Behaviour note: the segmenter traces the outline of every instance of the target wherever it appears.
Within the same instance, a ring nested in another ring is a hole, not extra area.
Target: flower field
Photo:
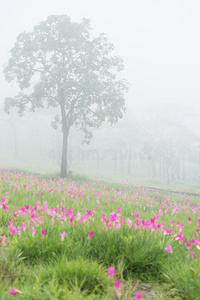
[[[145,292],[140,289],[140,282],[162,284],[167,284],[176,291],[178,299],[200,299],[200,198],[183,195],[171,195],[154,192],[142,187],[121,185],[113,187],[100,182],[86,182],[82,183],[68,182],[60,178],[56,179],[44,179],[7,170],[0,170],[0,279],[0,299],[8,299],[12,297],[20,299],[146,299]],[[155,294],[153,299],[168,299],[163,295]]]

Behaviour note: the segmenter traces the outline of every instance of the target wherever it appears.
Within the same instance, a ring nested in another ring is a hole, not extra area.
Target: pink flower
[[[138,211],[136,211],[134,215],[137,219],[138,218],[140,217],[140,212]]]
[[[26,229],[26,223],[24,222],[22,222],[22,227],[25,232]]]
[[[170,245],[166,245],[168,246],[164,249],[167,251],[171,254],[172,254],[172,246]]]
[[[114,267],[115,266],[111,266],[107,268],[108,274],[109,276],[113,276],[116,272],[116,271]]]
[[[5,236],[0,236],[0,239],[3,246],[5,245],[6,241],[6,236],[4,235]]]
[[[200,239],[196,240],[196,245],[197,247],[200,243],[200,240],[198,240]]]
[[[61,233],[60,232],[61,240],[62,241],[64,241],[65,236],[65,232]]]
[[[11,225],[8,226],[8,227],[11,234],[14,235],[17,233],[17,228],[15,226]]]
[[[132,227],[132,220],[131,222],[130,218],[125,219],[127,220],[127,225],[130,227]]]
[[[87,210],[86,213],[87,216],[91,216],[92,217],[93,216],[92,211],[93,210]]]
[[[189,241],[187,241],[186,240],[185,245],[188,250],[191,246],[192,248],[192,243],[191,245]]]
[[[122,223],[123,225],[124,221],[124,218],[121,217],[119,220],[121,224]]]
[[[32,234],[33,238],[35,235],[36,229],[35,231],[34,227],[32,227]]]
[[[21,230],[22,227],[19,226],[18,225],[17,230],[20,236]]]
[[[180,243],[181,242],[185,239],[185,236],[179,236],[178,238]]]
[[[66,215],[67,217],[73,213],[73,209],[71,208],[69,208],[66,213]]]
[[[46,232],[46,228],[42,229],[42,238],[44,238]]]
[[[94,233],[95,232],[90,232],[88,236],[88,239],[92,239],[91,238]]]
[[[135,292],[135,295],[137,300],[141,299],[142,295],[142,291],[138,291],[140,292]]]
[[[167,228],[167,232],[169,235],[172,234],[173,230],[173,228],[169,228],[168,230]]]
[[[19,290],[15,288],[10,288],[9,286],[9,293],[10,291],[9,296],[17,295],[15,294],[20,294],[23,293]]]
[[[115,285],[116,288],[116,292],[119,292],[121,287],[121,281],[119,280],[114,280],[116,281],[112,284]]]
[[[192,258],[194,258],[195,252],[191,252],[189,253]]]

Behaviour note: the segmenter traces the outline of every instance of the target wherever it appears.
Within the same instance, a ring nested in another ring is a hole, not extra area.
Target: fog
[[[199,13],[200,7],[199,1],[175,0],[151,0],[98,1],[90,0],[59,0],[55,1],[37,0],[33,1],[21,0],[2,1],[0,15],[0,35],[1,39],[0,60],[0,168],[14,168],[41,173],[52,173],[59,172],[60,168],[62,147],[62,128],[53,129],[51,125],[56,109],[37,109],[34,113],[28,112],[20,119],[15,108],[11,109],[11,113],[7,115],[4,111],[4,98],[17,95],[19,89],[16,83],[10,84],[5,80],[3,72],[3,65],[7,64],[10,56],[10,51],[20,33],[32,31],[34,26],[45,20],[49,15],[68,15],[73,22],[80,22],[84,18],[91,19],[92,31],[92,36],[97,36],[102,32],[106,34],[108,41],[115,45],[114,54],[123,58],[125,68],[120,76],[126,79],[129,84],[129,92],[125,94],[126,112],[118,124],[111,126],[107,121],[98,129],[92,128],[93,138],[89,145],[82,144],[83,134],[74,127],[70,132],[68,150],[68,169],[74,173],[101,179],[116,181],[126,181],[142,185],[149,184],[156,185],[159,181],[164,184],[177,183],[183,181],[187,183],[194,182],[198,184],[200,179],[200,41],[199,37],[200,25]]]

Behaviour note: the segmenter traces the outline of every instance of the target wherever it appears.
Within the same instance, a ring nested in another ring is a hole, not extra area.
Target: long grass
[[[200,218],[199,214],[200,202],[198,197],[189,197],[185,195],[175,195],[163,194],[135,186],[119,185],[113,185],[102,182],[91,182],[86,178],[77,178],[77,182],[69,182],[58,177],[43,178],[23,172],[0,170],[0,177],[0,277],[0,299],[9,299],[9,288],[15,288],[22,292],[15,296],[19,299],[130,299],[135,299],[135,292],[139,291],[141,282],[152,283],[157,292],[153,299],[168,299],[169,293],[156,287],[166,284],[182,299],[199,299],[200,291],[200,262],[199,257],[200,241],[198,237]],[[114,267],[116,272],[113,276],[109,276],[107,269],[110,265]],[[115,288],[114,283],[116,279],[121,281],[120,291]],[[172,246],[172,251],[168,251],[168,246]],[[143,300],[146,294],[140,287],[143,292]]]

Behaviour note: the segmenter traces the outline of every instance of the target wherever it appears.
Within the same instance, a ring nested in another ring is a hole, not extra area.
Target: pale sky
[[[131,88],[127,97],[128,105],[135,107],[144,105],[157,106],[167,103],[172,106],[180,107],[183,105],[196,107],[200,109],[200,20],[199,16],[200,8],[200,0],[125,0],[121,1],[105,0],[98,1],[94,0],[0,0],[1,4],[0,17],[0,36],[1,40],[0,55],[0,103],[6,96],[13,95],[14,90],[3,80],[2,65],[7,62],[9,56],[8,52],[12,47],[18,34],[24,31],[31,31],[33,26],[46,19],[49,15],[58,14],[68,14],[72,20],[79,22],[84,17],[89,18],[94,29],[93,34],[96,35],[101,32],[105,32],[108,38],[115,46],[115,53],[123,57],[125,66],[124,77],[131,83]]]

